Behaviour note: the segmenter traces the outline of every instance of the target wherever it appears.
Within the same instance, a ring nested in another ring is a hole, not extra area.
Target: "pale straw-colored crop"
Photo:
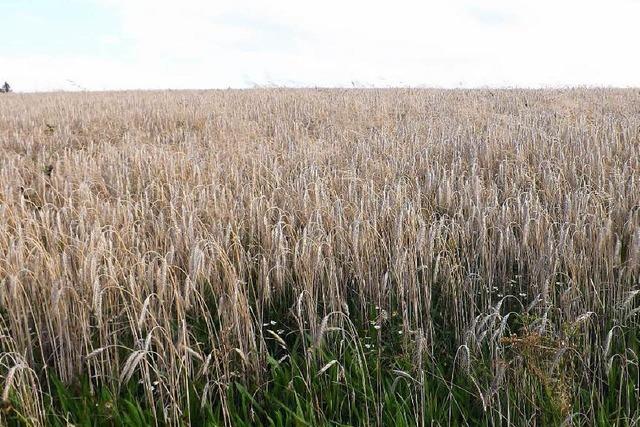
[[[138,379],[147,389],[146,400],[161,422],[180,423],[191,380],[199,380],[202,403],[226,401],[225,390],[235,380],[257,383],[264,379],[269,335],[262,326],[287,311],[297,320],[300,333],[310,335],[309,360],[315,345],[353,335],[372,320],[371,306],[399,314],[402,335],[412,345],[416,371],[403,374],[407,383],[430,381],[421,366],[434,358],[441,330],[450,332],[455,374],[470,376],[482,405],[496,423],[506,423],[498,414],[517,413],[525,402],[502,392],[505,383],[521,381],[524,388],[557,374],[559,361],[571,354],[578,373],[550,386],[568,417],[594,418],[589,408],[565,408],[566,391],[591,380],[596,394],[606,387],[607,366],[634,362],[615,329],[637,324],[640,300],[640,97],[635,90],[597,89],[551,90],[261,90],[233,91],[11,94],[0,98],[0,386],[3,398],[14,392],[23,403],[22,414],[36,424],[44,422],[43,396],[51,375],[69,384],[83,375],[114,388]],[[510,312],[532,317],[526,335],[510,336]],[[344,364],[332,358],[306,374],[310,380]],[[528,362],[529,348],[550,347],[544,362]],[[481,361],[490,369],[481,376],[473,367]],[[416,405],[426,398],[417,392]]]

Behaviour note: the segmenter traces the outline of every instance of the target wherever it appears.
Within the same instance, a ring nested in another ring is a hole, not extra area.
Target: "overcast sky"
[[[327,0],[312,2],[300,0],[0,0],[0,80],[7,80],[19,91],[92,89],[252,87],[256,85],[317,86],[409,86],[448,87],[511,86],[535,87],[577,85],[640,86],[640,0],[524,0],[374,1]]]

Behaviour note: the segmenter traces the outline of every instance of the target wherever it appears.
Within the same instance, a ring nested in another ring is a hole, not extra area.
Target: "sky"
[[[242,88],[259,86],[420,87],[540,87],[595,86],[640,87],[640,0],[504,0],[392,1],[326,0],[313,2],[296,0],[0,0],[0,83],[6,79],[16,91],[218,88]]]

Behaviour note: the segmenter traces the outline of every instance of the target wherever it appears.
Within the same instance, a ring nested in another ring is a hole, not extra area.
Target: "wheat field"
[[[558,90],[279,89],[97,93],[8,94],[0,96],[0,380],[2,425],[564,425],[640,425],[640,91],[587,88]]]

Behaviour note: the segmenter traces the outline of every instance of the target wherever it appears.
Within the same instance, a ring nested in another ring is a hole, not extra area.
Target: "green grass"
[[[527,338],[524,332],[505,345],[504,362],[507,366],[504,380],[497,387],[485,411],[481,394],[491,389],[492,374],[491,355],[482,351],[473,357],[467,369],[456,366],[454,349],[442,348],[435,352],[441,357],[423,361],[421,370],[415,359],[416,343],[397,332],[400,323],[392,314],[380,329],[370,323],[368,328],[356,331],[348,326],[327,330],[321,346],[315,346],[311,336],[301,336],[285,323],[266,326],[269,347],[262,381],[257,383],[239,378],[222,392],[229,405],[224,405],[214,385],[195,381],[189,382],[188,401],[181,402],[183,425],[215,426],[229,423],[236,426],[398,425],[490,425],[503,424],[524,425],[534,420],[541,425],[558,425],[572,418],[577,426],[593,419],[599,425],[633,425],[638,415],[637,388],[639,384],[637,366],[624,361],[623,353],[639,353],[638,331],[634,328],[623,329],[616,348],[609,350],[614,357],[606,378],[600,378],[601,383],[589,383],[587,376],[579,376],[584,367],[573,357],[562,358],[556,375],[547,377],[543,372],[549,362],[540,348],[553,348],[552,338]],[[53,426],[147,426],[155,423],[164,408],[150,406],[139,377],[135,376],[123,387],[103,382],[91,382],[87,376],[67,385],[55,379],[50,380],[51,393],[46,398],[47,424]],[[1,419],[10,427],[30,424],[20,412],[20,403],[14,399],[10,410]],[[586,408],[592,400],[601,403],[588,413],[575,408]],[[569,398],[570,409],[562,408],[563,396]],[[201,399],[206,388],[211,398]],[[597,392],[599,386],[607,393]]]

